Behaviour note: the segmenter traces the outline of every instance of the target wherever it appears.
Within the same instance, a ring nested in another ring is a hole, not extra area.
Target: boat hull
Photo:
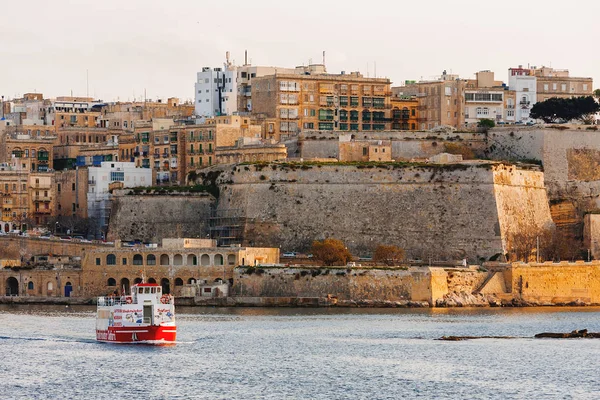
[[[156,326],[150,325],[148,326],[109,327],[105,330],[96,329],[96,337],[98,341],[116,343],[128,343],[153,342],[172,343],[176,341],[176,326]]]

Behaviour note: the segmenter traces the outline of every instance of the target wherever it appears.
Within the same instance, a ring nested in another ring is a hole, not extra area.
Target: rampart
[[[193,194],[188,193],[182,194],[174,193],[161,195],[157,194],[128,194],[133,191],[123,191],[113,198],[108,236],[109,240],[119,239],[125,241],[139,240],[145,242],[159,243],[164,238],[174,237],[203,238],[208,232],[208,219],[215,200],[211,195],[205,193]]]
[[[218,209],[238,209],[245,218],[244,244],[249,246],[272,247],[281,246],[282,250],[308,250],[313,241],[331,237],[342,239],[355,255],[370,254],[378,244],[393,244],[404,248],[411,259],[467,259],[477,262],[505,254],[507,234],[521,227],[541,227],[552,223],[541,172],[507,165],[474,162],[467,164],[443,165],[415,164],[268,164],[240,165],[224,171],[218,178],[220,189]]]
[[[477,133],[459,133],[453,132],[449,133],[435,132],[405,131],[384,131],[382,132],[358,132],[353,135],[356,140],[365,140],[376,141],[380,140],[391,141],[392,149],[392,159],[399,161],[406,161],[427,158],[446,151],[446,144],[462,146],[468,148],[478,155],[484,155],[487,144],[485,135]],[[300,134],[298,138],[298,153],[291,152],[289,156],[296,156],[304,159],[339,158],[339,138],[340,132],[332,131],[308,131]]]
[[[445,294],[443,287],[432,291],[432,275],[444,271],[436,268],[420,267],[416,268],[400,267],[378,268],[337,268],[331,267],[309,268],[298,266],[288,267],[240,267],[235,269],[234,285],[231,292],[235,296],[258,297],[306,297],[321,298],[332,296],[342,300],[358,301],[365,300],[390,301],[425,301],[434,304],[440,295]]]

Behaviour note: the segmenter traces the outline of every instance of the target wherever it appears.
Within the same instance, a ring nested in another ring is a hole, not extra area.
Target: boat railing
[[[130,296],[118,296],[116,297],[112,296],[108,296],[106,297],[98,297],[97,304],[99,306],[107,306],[124,305],[131,304],[132,302],[132,297]]]

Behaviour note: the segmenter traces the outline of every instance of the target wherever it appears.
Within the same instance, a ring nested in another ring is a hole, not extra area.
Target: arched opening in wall
[[[168,278],[164,278],[161,280],[162,292],[165,294],[170,294],[170,282]]]
[[[201,257],[201,265],[204,266],[209,266],[210,264],[210,256],[207,254],[203,254]]]
[[[113,254],[108,254],[106,258],[106,264],[109,265],[116,265],[116,256]]]
[[[47,282],[47,296],[51,296],[53,293],[53,282]]]
[[[180,278],[176,278],[175,281],[175,286],[183,286],[183,280]]]
[[[169,265],[169,256],[166,254],[162,254],[160,257],[160,265]]]
[[[123,294],[129,295],[130,293],[130,283],[129,279],[125,278],[122,278],[120,282],[121,289],[123,292]]]
[[[223,255],[220,254],[216,254],[214,257],[214,264],[219,266],[224,265],[224,260]]]
[[[19,283],[17,279],[13,277],[9,277],[6,281],[6,295],[9,296],[18,296],[19,294]]]
[[[137,284],[142,283],[142,278],[138,278],[140,277],[136,278],[134,281],[134,284]]]
[[[28,284],[27,288],[29,289],[27,290],[34,290],[34,283],[31,281],[29,281]]]
[[[156,282],[157,281],[153,278],[149,278],[147,281],[148,283],[152,283],[155,284]]]
[[[177,266],[179,266],[183,265],[183,256],[181,254],[177,254],[174,256],[174,260],[173,264]]]
[[[107,286],[111,287],[115,287],[116,285],[116,280],[113,278],[109,278],[107,281]]]
[[[64,296],[67,297],[71,297],[71,294],[73,289],[72,285],[70,281],[69,281],[65,284],[64,291]]]
[[[197,256],[193,254],[189,254],[187,257],[187,265],[197,266]]]
[[[193,278],[189,278],[187,282],[189,284],[195,284],[196,282],[197,281]]]
[[[156,265],[156,256],[153,254],[149,254],[147,255],[147,259],[146,261],[147,265]]]
[[[233,254],[229,254],[227,257],[228,262],[227,260],[228,265],[232,266],[235,265],[236,261],[236,256]]]
[[[142,255],[138,254],[135,254],[133,257],[133,265],[143,265],[143,259]]]

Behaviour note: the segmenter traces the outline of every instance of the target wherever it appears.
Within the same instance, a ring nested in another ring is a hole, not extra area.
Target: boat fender
[[[129,295],[127,298],[126,296],[126,303],[128,304],[132,304],[132,299]]]
[[[161,299],[160,298],[162,304],[168,304],[169,302],[169,296],[165,294],[165,295],[162,296]]]

